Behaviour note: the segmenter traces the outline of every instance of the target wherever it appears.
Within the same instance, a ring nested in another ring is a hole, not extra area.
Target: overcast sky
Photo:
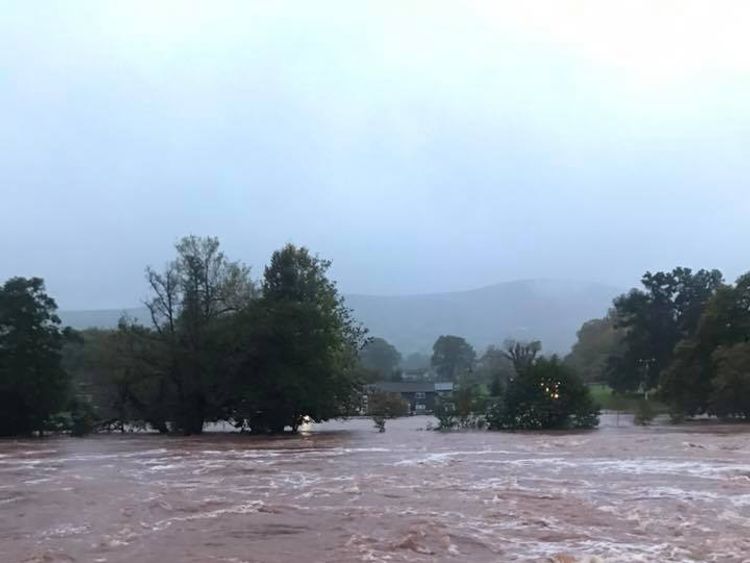
[[[15,275],[43,275],[62,309],[136,306],[145,295],[143,267],[167,262],[177,238],[188,233],[218,235],[229,256],[253,265],[257,277],[272,251],[287,242],[302,244],[334,262],[333,275],[346,293],[416,293],[471,288],[505,280],[542,277],[600,281],[623,287],[634,285],[644,270],[682,265],[721,268],[731,280],[750,266],[750,3],[666,1],[516,2],[343,2],[160,1],[24,2],[0,1],[0,280]]]

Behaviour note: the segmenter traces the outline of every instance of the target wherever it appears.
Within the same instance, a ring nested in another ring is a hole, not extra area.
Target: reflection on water
[[[750,551],[750,436],[743,427],[709,427],[639,428],[610,425],[591,433],[541,434],[472,432],[445,434],[421,430],[430,420],[424,416],[389,422],[386,434],[378,434],[367,419],[313,426],[297,437],[256,438],[235,434],[212,434],[191,438],[138,435],[0,442],[0,550],[2,561],[54,562],[293,561],[742,561]]]

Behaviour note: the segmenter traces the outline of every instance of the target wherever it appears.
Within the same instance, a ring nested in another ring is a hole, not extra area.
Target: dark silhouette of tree
[[[375,337],[368,340],[362,349],[359,354],[359,359],[363,368],[377,373],[379,379],[384,380],[398,379],[400,375],[398,371],[398,367],[401,360],[401,355],[398,350],[384,339]]]
[[[235,332],[239,337],[235,389],[240,400],[235,412],[235,419],[243,422],[253,432],[282,432],[287,426],[295,431],[306,417],[317,422],[347,415],[358,406],[360,383],[358,376],[357,353],[364,343],[364,331],[352,318],[334,284],[326,276],[330,263],[311,255],[307,249],[288,245],[275,253],[265,271],[261,297],[248,308]]]
[[[17,278],[8,279],[0,288],[0,435],[22,435],[34,432],[43,433],[48,427],[51,415],[65,407],[68,396],[69,379],[61,364],[61,352],[65,337],[60,328],[60,321],[56,314],[56,305],[54,300],[46,294],[43,280],[39,278]]]
[[[504,347],[504,355],[512,364],[517,375],[523,374],[533,365],[542,349],[541,342],[537,341],[525,342],[520,342],[512,340],[506,340]]]
[[[634,289],[629,293],[615,299],[614,304],[617,328],[624,330],[624,347],[621,353],[611,356],[608,362],[607,375],[608,383],[619,392],[646,390],[656,387],[662,372],[670,365],[676,345],[681,340],[690,338],[696,331],[702,313],[707,303],[722,284],[722,274],[716,270],[700,270],[694,273],[688,268],[676,268],[670,272],[646,273],[642,279],[643,290]]]
[[[433,346],[433,354],[431,360],[431,365],[436,371],[439,379],[447,381],[456,381],[462,375],[473,368],[476,357],[476,353],[472,346],[468,344],[464,338],[451,335],[443,335],[438,338]]]

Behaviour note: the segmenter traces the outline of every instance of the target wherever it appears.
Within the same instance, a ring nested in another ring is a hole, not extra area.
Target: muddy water
[[[738,561],[750,559],[750,434],[741,427],[634,428],[608,419],[599,431],[573,434],[438,433],[423,431],[427,417],[389,422],[386,434],[374,433],[368,420],[322,425],[299,437],[269,439],[213,434],[195,438],[169,438],[152,435],[100,436],[91,438],[0,442],[0,561],[158,562],[351,561]]]

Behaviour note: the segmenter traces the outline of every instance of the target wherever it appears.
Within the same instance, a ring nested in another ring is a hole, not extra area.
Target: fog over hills
[[[346,302],[354,311],[355,315],[369,330],[371,335],[383,337],[392,343],[405,355],[412,352],[429,352],[435,339],[442,334],[453,334],[463,336],[480,351],[490,344],[498,344],[508,337],[525,340],[540,339],[546,352],[566,353],[575,340],[576,332],[584,320],[604,316],[614,297],[622,293],[623,289],[597,283],[557,280],[522,280],[502,283],[473,290],[435,294],[394,296],[346,295]],[[124,310],[62,311],[60,315],[64,323],[78,329],[90,327],[110,328],[116,326],[119,318],[124,313],[144,323],[150,322],[146,308],[133,308]]]

